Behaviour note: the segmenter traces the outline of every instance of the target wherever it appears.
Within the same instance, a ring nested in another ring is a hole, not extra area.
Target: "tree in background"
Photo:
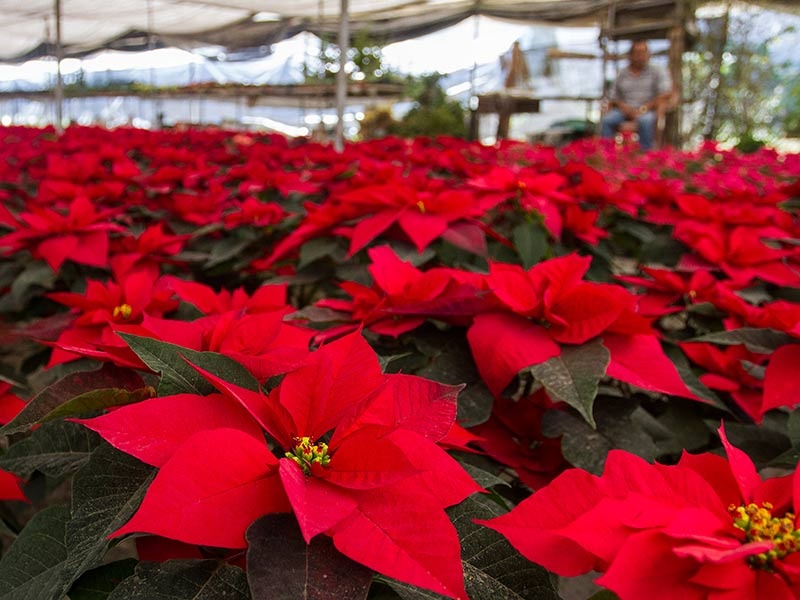
[[[784,106],[786,117],[784,124],[786,135],[790,137],[796,137],[800,138],[800,77],[795,77],[791,83],[787,86],[784,102]]]
[[[408,76],[406,80],[407,96],[415,101],[413,107],[398,121],[393,118],[390,107],[377,107],[367,111],[361,123],[361,138],[366,139],[394,135],[405,137],[428,136],[434,137],[440,135],[459,137],[465,137],[467,132],[465,110],[458,101],[449,99],[440,84],[441,74],[434,73],[420,76]]]
[[[375,82],[380,81],[398,81],[399,77],[383,65],[382,48],[380,43],[368,34],[363,32],[357,32],[351,39],[351,46],[347,49],[348,71],[351,80]],[[335,80],[339,67],[339,46],[326,37],[322,35],[320,49],[320,72],[306,71],[306,78],[312,81],[322,79],[328,81]]]
[[[698,20],[700,33],[692,52],[687,53],[685,90],[691,102],[688,136],[692,139],[713,139],[735,143],[741,150],[749,150],[784,136],[800,118],[800,90],[795,89],[793,97],[790,89],[798,87],[790,64],[778,63],[771,53],[771,47],[784,36],[794,32],[791,27],[782,26],[777,33],[765,26],[766,19],[760,18],[761,8],[735,6],[728,1],[721,16]]]
[[[441,76],[438,72],[416,78],[408,78],[409,94],[415,101],[415,105],[403,118],[398,126],[397,133],[405,137],[447,135],[458,137],[466,137],[466,127],[465,112],[459,101],[448,99],[439,82]]]

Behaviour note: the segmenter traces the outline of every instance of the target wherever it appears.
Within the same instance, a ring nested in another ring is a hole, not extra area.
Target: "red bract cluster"
[[[724,418],[731,432],[758,437],[759,464],[794,471],[800,435],[792,408],[800,402],[795,372],[800,360],[800,156],[763,151],[747,156],[706,144],[692,153],[668,149],[647,153],[601,140],[585,140],[557,149],[509,141],[487,146],[450,138],[386,139],[350,144],[339,154],[327,145],[269,135],[211,130],[159,131],[73,127],[63,133],[25,128],[0,128],[0,335],[9,350],[0,373],[0,424],[16,437],[0,460],[1,495],[22,501],[25,482],[42,495],[41,477],[70,477],[79,469],[75,514],[102,457],[77,461],[74,435],[94,458],[98,434],[108,442],[99,448],[157,471],[139,497],[125,496],[102,537],[139,536],[140,557],[222,557],[238,566],[241,556],[216,550],[251,546],[252,525],[277,512],[294,515],[303,548],[326,542],[343,556],[383,575],[382,585],[402,582],[452,597],[516,595],[489,583],[488,562],[461,554],[458,537],[497,535],[475,525],[451,508],[486,487],[514,502],[539,489],[506,516],[481,521],[507,536],[522,554],[564,576],[597,569],[619,597],[788,598],[798,594],[793,535],[772,534],[774,527],[794,529],[795,475],[761,481],[749,459],[721,437],[730,461],[699,452],[719,448],[707,426]],[[60,442],[57,465],[26,454]],[[60,426],[55,441],[27,440]]]
[[[601,478],[578,470],[567,471],[508,514],[484,523],[504,534],[525,556],[559,574],[574,575],[594,570],[604,572],[597,582],[617,593],[621,600],[680,597],[699,600],[712,598],[792,600],[800,594],[800,533],[797,529],[798,475],[762,480],[748,456],[730,444],[720,429],[728,460],[712,454],[684,455],[676,466],[651,465],[637,457],[621,451],[611,452]]]
[[[380,572],[452,597],[465,597],[457,534],[441,509],[457,503],[480,489],[455,461],[436,445],[453,427],[458,389],[407,375],[383,375],[372,349],[355,333],[310,354],[304,365],[288,374],[269,395],[241,388],[203,371],[221,394],[206,396],[177,395],[152,399],[82,422],[118,448],[160,469],[135,516],[114,535],[132,532],[150,533],[198,545],[243,548],[246,528],[264,513],[294,511],[306,542],[325,532],[342,553]],[[263,439],[263,430],[273,438],[278,457]],[[163,422],[175,422],[167,434]]]

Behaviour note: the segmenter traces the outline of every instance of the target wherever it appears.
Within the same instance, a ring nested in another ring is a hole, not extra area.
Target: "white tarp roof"
[[[61,0],[61,40],[67,54],[96,49],[133,31],[151,31],[166,42],[181,45],[209,43],[237,47],[270,43],[306,29],[319,33],[336,31],[341,0]],[[589,23],[608,0],[349,0],[349,14],[355,30],[362,26],[387,41],[410,37],[452,24],[472,14],[479,14],[523,21],[563,21],[573,19],[586,19]],[[52,48],[55,38],[54,0],[0,0],[0,61]]]
[[[307,30],[318,34],[336,32],[341,0],[60,0],[62,17],[61,38],[66,54],[77,54],[105,47],[125,49],[125,45],[115,46],[112,42],[134,32],[152,32],[165,44],[187,47],[213,44],[235,48],[270,44]],[[577,25],[599,24],[609,0],[348,0],[352,34],[364,29],[383,43],[414,37],[451,25],[469,16],[477,14],[523,22],[556,22]],[[0,60],[54,53],[55,29],[54,9],[56,0],[0,0]],[[739,0],[745,3],[764,5],[777,10],[800,12],[800,0]],[[616,0],[617,5],[654,5],[654,0]],[[699,5],[717,0],[693,0]],[[140,48],[144,44],[145,36],[139,36]]]

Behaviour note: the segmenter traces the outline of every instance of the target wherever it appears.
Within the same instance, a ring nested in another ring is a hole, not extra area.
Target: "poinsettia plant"
[[[0,382],[1,598],[96,600],[168,598],[360,598],[365,599],[621,597],[798,598],[795,540],[800,424],[795,368],[800,360],[800,156],[763,150],[747,156],[706,144],[693,151],[666,149],[643,153],[633,146],[586,139],[558,149],[505,140],[491,147],[450,138],[386,139],[350,144],[339,154],[326,145],[268,135],[217,130],[152,131],[71,127],[58,136],[52,129],[0,128]]]

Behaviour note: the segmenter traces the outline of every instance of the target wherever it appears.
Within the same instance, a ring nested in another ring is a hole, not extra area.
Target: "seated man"
[[[632,43],[629,53],[629,65],[619,73],[611,92],[609,110],[601,120],[601,137],[614,137],[619,126],[625,121],[633,121],[637,123],[639,141],[642,149],[649,150],[654,144],[657,113],[671,96],[672,87],[669,76],[663,70],[649,65],[649,50],[646,40],[637,40]]]

